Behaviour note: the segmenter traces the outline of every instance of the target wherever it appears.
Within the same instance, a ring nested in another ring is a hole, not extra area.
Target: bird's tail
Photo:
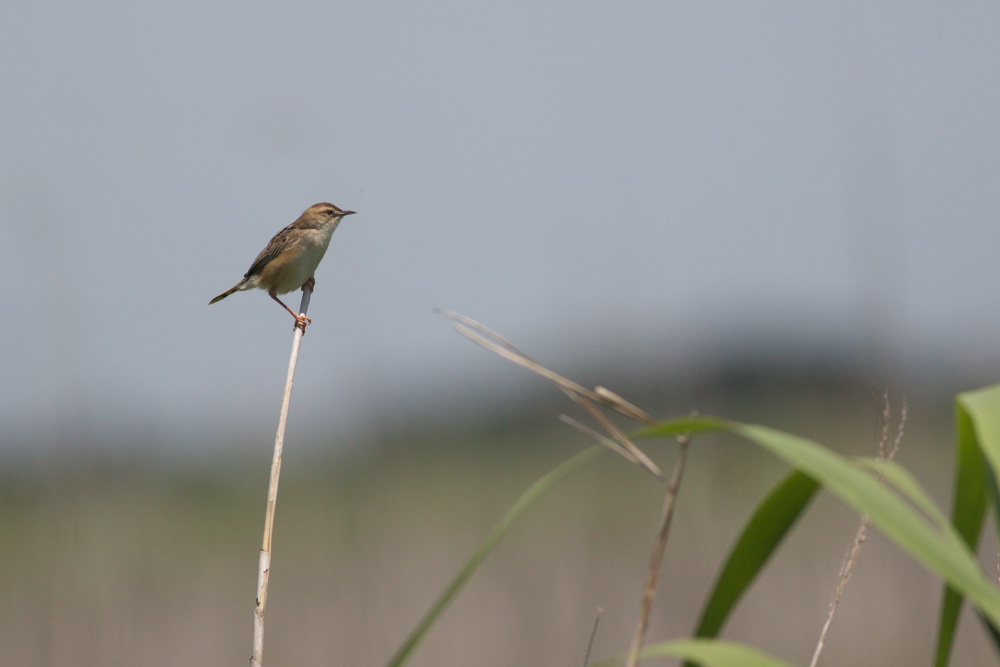
[[[239,290],[243,286],[246,281],[246,278],[238,283],[228,290],[212,299],[209,303],[209,306],[225,298]]]

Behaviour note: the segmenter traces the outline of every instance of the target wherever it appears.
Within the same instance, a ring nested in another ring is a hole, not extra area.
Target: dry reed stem
[[[816,667],[823,649],[839,603],[861,554],[870,527],[870,516],[863,514],[851,546],[841,565],[838,575],[838,582],[828,608],[828,612],[809,667]],[[903,401],[895,437],[891,436],[892,415],[888,392],[884,391],[882,395],[881,431],[877,455],[878,459],[884,461],[892,461],[898,450],[902,440],[907,414],[907,405],[905,399]],[[884,476],[878,471],[877,476],[884,482]]]
[[[612,409],[638,422],[652,425],[657,422],[649,415],[604,387],[597,387],[592,391],[556,373],[536,362],[499,334],[491,329],[468,317],[437,307],[436,312],[459,323],[463,327],[456,327],[456,331],[477,343],[519,365],[523,366],[552,381],[559,386],[585,397],[596,403]],[[482,335],[474,335],[472,330]]]
[[[645,468],[661,481],[666,481],[665,475],[598,406],[609,408],[640,423],[654,426],[655,420],[642,410],[608,389],[598,386],[593,391],[543,366],[529,357],[495,331],[465,316],[440,308],[435,311],[457,322],[456,331],[481,346],[512,362],[522,366],[551,381],[583,409],[608,433],[610,439],[564,414],[559,416],[561,420],[588,435],[621,455],[628,460]],[[680,451],[667,487],[657,538],[651,558],[638,618],[627,662],[628,667],[635,667],[638,663],[638,655],[643,645],[660,577],[660,572],[677,496],[684,471],[690,438],[683,436],[678,438]]]
[[[586,411],[627,451],[632,462],[637,462],[662,481],[666,479],[661,470],[612,422],[593,405],[602,405],[643,423],[650,425],[655,424],[655,420],[631,404],[617,397],[614,393],[602,388],[601,392],[591,390],[550,370],[529,357],[496,332],[468,317],[441,309],[436,309],[437,312],[457,322],[455,329],[458,333],[509,361],[522,366],[551,381]]]
[[[616,425],[590,401],[564,388],[560,387],[570,398],[584,409],[606,432],[612,436],[622,449],[627,452],[627,459],[642,466],[649,471],[661,481],[665,480],[663,473],[628,437],[623,430]]]
[[[568,425],[594,440],[619,454],[624,458],[638,465],[638,462],[631,455],[628,451],[624,450],[618,443],[577,420],[565,414],[559,414],[558,419]]]
[[[647,581],[644,589],[640,611],[625,667],[636,667],[639,663],[639,653],[643,646],[660,577],[660,573],[670,527],[678,493],[683,476],[690,440],[689,436],[678,437],[680,446],[678,455],[665,496],[660,527],[647,574]]]
[[[305,328],[296,324],[294,331],[292,348],[275,442],[270,473],[262,548],[259,557],[256,604],[254,611],[253,649],[251,660],[251,667],[262,667],[264,620],[268,589],[274,520],[285,433],[291,396],[298,357]],[[304,286],[300,309],[300,313],[306,315],[312,290]]]

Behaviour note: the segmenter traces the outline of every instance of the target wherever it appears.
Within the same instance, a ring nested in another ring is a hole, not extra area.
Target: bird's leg
[[[304,291],[307,285],[310,291],[314,291],[316,281],[313,275],[301,286]]]
[[[305,331],[305,326],[313,321],[304,315],[297,313],[286,305],[285,303],[281,301],[273,291],[269,291],[269,296],[282,306],[290,313],[291,313],[296,320],[296,327],[301,327]]]

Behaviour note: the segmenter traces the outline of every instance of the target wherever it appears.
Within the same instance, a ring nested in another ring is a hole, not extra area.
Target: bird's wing
[[[243,277],[246,278],[260,274],[268,263],[288,248],[293,239],[292,231],[294,223],[275,234],[267,245],[256,258],[249,269]]]

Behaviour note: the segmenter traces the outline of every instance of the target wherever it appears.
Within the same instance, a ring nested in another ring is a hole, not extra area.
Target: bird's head
[[[303,217],[311,218],[317,221],[326,222],[341,218],[345,216],[354,214],[354,211],[344,210],[333,204],[324,202],[313,205],[303,213]]]

